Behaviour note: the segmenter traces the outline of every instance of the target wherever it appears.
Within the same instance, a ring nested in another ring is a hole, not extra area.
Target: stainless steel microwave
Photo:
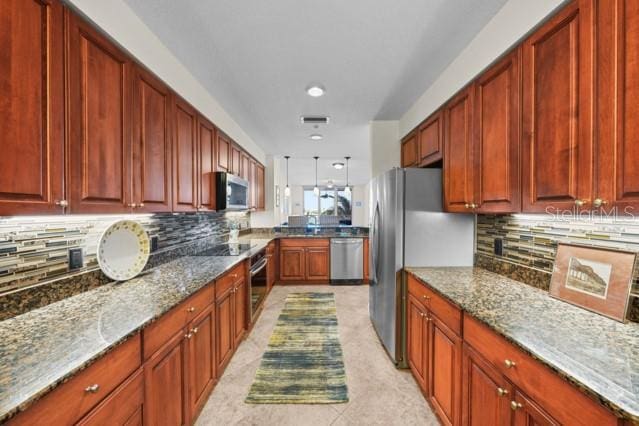
[[[216,210],[245,210],[249,209],[249,182],[235,175],[225,172],[215,172],[216,206]]]

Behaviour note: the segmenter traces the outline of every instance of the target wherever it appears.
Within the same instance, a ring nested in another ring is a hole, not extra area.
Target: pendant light
[[[317,156],[314,157],[315,161],[315,185],[313,189],[315,196],[319,196],[320,192],[318,185],[318,161],[319,157]]]
[[[289,179],[289,162],[290,156],[285,156],[286,162],[286,186],[284,192],[284,196],[286,197],[290,197],[291,192],[288,181]]]
[[[351,189],[349,185],[349,178],[348,174],[349,170],[349,161],[351,157],[349,156],[347,156],[345,157],[346,161],[346,185],[344,189],[344,192],[348,194],[352,193],[351,192]]]

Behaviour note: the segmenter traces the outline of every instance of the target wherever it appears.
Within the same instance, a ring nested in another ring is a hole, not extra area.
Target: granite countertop
[[[639,422],[639,324],[618,322],[551,297],[547,292],[480,268],[472,267],[448,267],[416,268],[405,268],[454,304],[504,337],[613,410],[617,415],[635,422]]]
[[[231,268],[267,245],[270,238],[248,239],[244,237],[243,242],[251,241],[252,248],[240,256],[185,256],[152,269],[129,281],[108,284],[4,321],[0,322],[0,423],[5,421],[90,364]]]

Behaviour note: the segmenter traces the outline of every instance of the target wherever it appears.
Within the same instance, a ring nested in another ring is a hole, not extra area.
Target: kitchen
[[[639,283],[635,257],[639,247],[639,185],[635,95],[639,93],[639,3],[631,0],[520,0],[363,2],[222,2],[126,0],[3,0],[0,4],[0,135],[0,424],[106,425],[267,424],[639,425]]]

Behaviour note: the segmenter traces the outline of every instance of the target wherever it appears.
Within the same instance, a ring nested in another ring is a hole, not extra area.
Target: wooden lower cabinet
[[[189,387],[188,397],[189,411],[191,414],[191,418],[195,418],[200,412],[207,400],[208,395],[211,392],[216,381],[216,373],[217,367],[215,357],[215,316],[214,305],[210,304],[197,318],[193,320],[187,333],[191,336],[188,343]]]
[[[234,325],[233,329],[234,343],[234,347],[236,349],[246,333],[248,298],[248,287],[245,277],[240,277],[237,282],[236,280],[233,297],[234,309]]]
[[[247,316],[249,307],[247,278],[243,263],[218,280],[216,284],[216,295],[215,299],[216,311],[216,321],[217,333],[216,340],[217,362],[217,376],[220,377],[239,344],[245,335],[247,327]]]
[[[330,279],[330,243],[329,239],[319,238],[290,238],[280,240],[280,244],[279,261],[280,265],[279,276],[280,281],[287,282],[285,281],[320,283],[327,283]]]
[[[216,296],[216,322],[217,330],[216,339],[217,367],[219,372],[221,373],[230,360],[234,349],[234,334],[233,330],[234,316],[234,301],[232,289],[230,289],[224,293]]]
[[[511,403],[511,408],[513,412],[513,420],[512,424],[515,426],[557,426],[561,424],[554,419],[538,405],[517,389],[514,389],[514,397]]]
[[[428,334],[427,312],[425,308],[413,295],[408,295],[407,326],[407,354],[409,367],[422,391],[427,394],[428,373],[427,368],[428,367],[426,358],[428,350],[427,345],[429,341]]]
[[[429,363],[428,369],[430,373],[430,384],[429,399],[432,406],[442,422],[447,425],[455,425],[460,424],[460,407],[462,343],[462,339],[448,328],[444,323],[431,313],[428,318],[429,330],[429,342],[427,346],[427,359]]]
[[[266,254],[268,263],[267,266],[267,293],[270,292],[274,284],[277,279],[278,273],[278,264],[277,245],[276,241],[271,241],[268,245]]]

